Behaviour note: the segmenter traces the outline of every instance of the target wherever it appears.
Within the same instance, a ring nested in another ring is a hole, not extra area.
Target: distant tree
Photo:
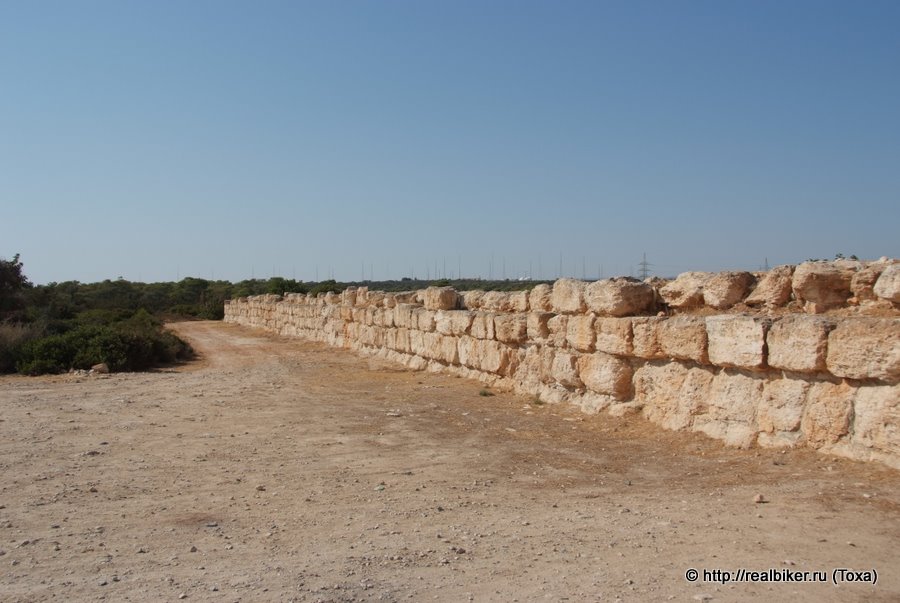
[[[12,260],[0,259],[0,319],[7,318],[24,307],[23,298],[23,292],[32,287],[32,283],[25,276],[19,254],[15,254]]]

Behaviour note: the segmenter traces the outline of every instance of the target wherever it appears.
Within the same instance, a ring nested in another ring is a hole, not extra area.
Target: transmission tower
[[[640,268],[639,271],[640,279],[643,280],[649,277],[650,273],[650,267],[653,265],[647,261],[646,257],[646,253],[643,253],[643,257],[642,261],[638,264]]]

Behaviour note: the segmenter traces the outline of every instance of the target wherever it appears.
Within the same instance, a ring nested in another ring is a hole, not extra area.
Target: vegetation
[[[163,328],[163,320],[191,318],[217,320],[224,318],[224,300],[262,294],[341,292],[350,286],[393,292],[421,289],[430,286],[451,286],[461,291],[477,289],[506,291],[527,290],[542,281],[459,279],[422,280],[406,278],[400,280],[343,282],[328,280],[315,283],[277,277],[232,282],[188,277],[177,282],[143,283],[119,279],[86,284],[75,281],[34,285],[26,278],[19,254],[10,260],[0,259],[0,373],[16,371],[26,374],[58,372],[105,362],[112,371],[140,370],[190,356],[190,347]]]

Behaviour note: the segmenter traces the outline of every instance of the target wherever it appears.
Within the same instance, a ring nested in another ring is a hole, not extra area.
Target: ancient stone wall
[[[900,264],[887,260],[869,263],[816,262],[774,269],[766,273],[686,273],[673,281],[614,279],[589,283],[565,278],[526,292],[458,292],[446,287],[398,294],[348,288],[343,294],[259,296],[228,301],[225,308],[225,321],[349,348],[395,361],[411,368],[454,373],[555,403],[570,402],[589,412],[638,413],[665,428],[698,431],[737,447],[805,446],[828,453],[900,466]]]

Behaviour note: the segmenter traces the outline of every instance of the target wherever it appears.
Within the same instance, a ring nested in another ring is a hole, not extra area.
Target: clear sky
[[[900,255],[900,2],[890,1],[494,1],[94,1],[0,0],[0,257],[20,253],[32,281],[173,280],[187,276],[236,280],[275,274],[305,280],[416,277],[445,275],[552,278],[558,274],[592,277],[634,273],[644,252],[658,275],[689,270],[748,269],[844,254],[869,258]]]

